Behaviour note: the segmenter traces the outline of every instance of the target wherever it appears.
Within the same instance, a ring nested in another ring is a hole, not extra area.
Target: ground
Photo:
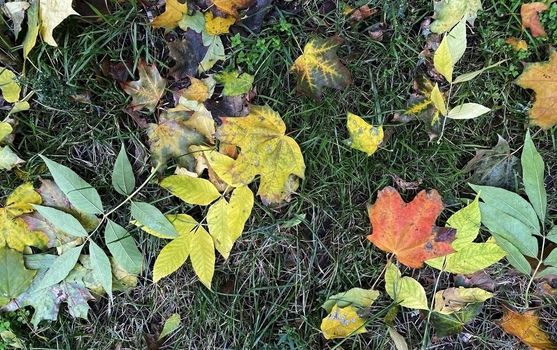
[[[258,203],[244,233],[227,261],[217,260],[213,292],[200,284],[188,265],[155,285],[150,280],[149,272],[129,294],[118,294],[111,308],[104,297],[91,305],[90,320],[75,320],[63,311],[57,323],[43,323],[37,331],[23,333],[23,339],[42,348],[73,349],[144,349],[165,318],[176,311],[182,315],[184,328],[165,343],[164,349],[334,349],[389,349],[388,336],[382,322],[389,300],[383,296],[372,309],[377,315],[368,326],[370,332],[342,341],[325,341],[318,328],[325,313],[320,307],[329,295],[355,287],[382,287],[379,279],[386,257],[366,240],[370,227],[366,209],[381,188],[392,184],[395,175],[407,181],[422,181],[420,188],[436,188],[447,205],[440,222],[462,206],[462,200],[474,196],[461,169],[479,148],[493,147],[499,134],[508,140],[513,150],[519,150],[528,124],[527,111],[533,96],[513,83],[526,62],[548,59],[548,43],[557,45],[557,33],[548,39],[534,39],[522,31],[519,15],[521,0],[485,1],[470,38],[470,46],[455,74],[472,71],[508,58],[507,62],[455,90],[455,103],[473,101],[493,108],[492,114],[473,120],[448,122],[442,139],[430,141],[424,123],[417,122],[393,126],[389,139],[373,157],[351,150],[343,141],[348,138],[344,120],[348,111],[364,116],[368,122],[391,124],[391,117],[405,109],[425,39],[420,33],[420,23],[432,14],[431,1],[419,0],[372,2],[381,12],[352,27],[333,0],[333,11],[320,11],[323,0],[276,1],[272,16],[259,34],[235,40],[228,63],[255,75],[256,104],[268,104],[283,116],[290,135],[300,144],[306,163],[306,176],[291,202],[275,209]],[[123,110],[130,101],[116,82],[101,75],[101,63],[105,58],[155,62],[163,71],[171,65],[161,31],[152,29],[142,6],[133,1],[121,3],[103,21],[72,18],[55,31],[59,48],[39,45],[32,54],[25,83],[37,93],[31,110],[20,116],[15,148],[27,162],[19,173],[0,173],[0,189],[5,195],[25,179],[49,177],[38,153],[70,166],[97,188],[107,203],[117,204],[120,199],[110,188],[110,172],[121,143],[125,143],[139,178],[146,179],[150,167],[145,135]],[[354,76],[354,83],[344,91],[327,90],[320,102],[296,94],[289,68],[311,36],[329,37],[336,34],[345,40],[338,54]],[[497,297],[488,301],[481,316],[465,330],[468,335],[432,340],[432,349],[520,349],[519,340],[503,333],[496,322],[501,316],[500,300],[519,305],[528,279],[508,269],[504,261],[489,269],[497,284]],[[396,323],[413,349],[423,342],[425,320],[416,313],[405,312]],[[554,131],[535,130],[534,140],[547,164],[556,164]],[[143,199],[171,211],[183,205],[171,198],[154,183],[142,192]],[[163,242],[137,230],[133,232],[151,266]],[[531,47],[527,54],[517,53],[503,42],[510,36],[524,37]],[[550,196],[550,219],[557,217],[557,185],[549,175],[546,182]],[[427,268],[414,275],[431,292],[438,272]],[[541,315],[547,326],[557,330],[555,300],[552,308],[542,308]],[[369,28],[382,21],[387,27],[383,42],[370,39]],[[75,95],[89,93],[91,103],[77,102]],[[411,199],[416,191],[403,191],[404,198]],[[534,297],[532,306],[548,302]],[[441,287],[451,282],[441,278]]]

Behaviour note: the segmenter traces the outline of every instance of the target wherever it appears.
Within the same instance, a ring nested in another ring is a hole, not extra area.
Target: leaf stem
[[[533,273],[527,285],[524,298],[525,298],[525,304],[524,306],[526,310],[529,306],[529,298],[530,296],[529,291],[538,272],[543,262],[543,256],[545,248],[546,240],[545,234],[543,234],[542,237],[541,254],[537,265],[533,272]]]

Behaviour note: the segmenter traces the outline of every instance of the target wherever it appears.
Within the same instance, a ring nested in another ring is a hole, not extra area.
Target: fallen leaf
[[[396,331],[393,327],[388,327],[389,336],[390,336],[395,346],[396,350],[408,350],[409,348],[407,343],[403,336]]]
[[[8,2],[3,5],[3,9],[6,14],[12,22],[12,29],[15,37],[17,40],[25,16],[25,12],[30,6],[29,2],[25,1],[11,1],[13,2]]]
[[[539,126],[544,129],[548,129],[557,124],[557,52],[554,52],[551,56],[549,61],[529,64],[518,78],[516,82],[519,86],[525,89],[532,89],[536,93],[534,104],[529,113],[531,123]]]
[[[230,16],[222,17],[214,16],[212,12],[209,11],[204,14],[205,20],[205,29],[208,34],[213,35],[220,35],[229,33],[230,27],[236,22],[236,18],[234,16]]]
[[[235,96],[224,96],[221,100],[213,99],[207,100],[205,103],[206,108],[210,111],[214,118],[231,117],[244,117],[248,115],[250,110],[250,107],[247,101],[247,94]]]
[[[239,17],[238,11],[247,8],[253,4],[256,0],[210,0],[216,8],[225,14],[233,16],[237,18]]]
[[[350,20],[354,23],[362,21],[370,17],[378,12],[378,8],[371,8],[367,5],[363,5],[353,11],[350,16]]]
[[[232,186],[246,185],[253,181],[254,177],[258,174],[260,175],[260,182],[258,194],[265,204],[279,203],[283,201],[288,201],[291,195],[298,187],[298,179],[304,177],[305,166],[303,157],[299,146],[291,137],[285,135],[286,127],[279,114],[267,106],[252,106],[248,116],[239,118],[222,118],[222,125],[217,128],[216,137],[222,142],[238,146],[242,150],[231,168],[220,169],[211,164],[217,175]]]
[[[344,308],[340,308],[339,306],[335,305],[329,314],[322,320],[321,327],[321,331],[323,332],[323,336],[327,339],[345,338],[351,335],[363,333],[367,332],[364,326],[366,321],[358,315],[356,307],[352,306],[348,306]]]
[[[318,99],[321,98],[323,88],[328,87],[341,90],[351,84],[352,79],[351,74],[339,59],[336,52],[342,40],[337,37],[324,39],[320,38],[310,40],[306,45],[304,49],[304,53],[296,59],[291,69],[297,76],[297,90]]]
[[[534,311],[530,310],[520,313],[505,306],[503,308],[503,317],[500,322],[500,325],[504,331],[519,338],[524,343],[534,350],[552,350],[557,349],[557,345],[541,327],[539,317]]]
[[[423,266],[423,262],[432,258],[448,255],[454,251],[450,244],[455,238],[456,230],[449,228],[443,228],[435,226],[436,219],[443,209],[443,204],[440,196],[436,190],[422,191],[409,203],[405,203],[398,192],[393,187],[387,187],[379,192],[376,202],[368,210],[373,232],[367,238],[381,250],[395,254],[399,262],[411,268],[419,268]]]
[[[522,40],[515,37],[509,37],[505,42],[511,46],[515,51],[528,51],[528,45],[525,40]]]
[[[483,302],[493,297],[493,293],[488,292],[478,288],[464,288],[461,287],[457,288],[450,288],[438,291],[434,297],[434,304],[433,311],[445,314],[452,314],[461,310],[469,304]]]
[[[5,305],[25,291],[31,284],[36,273],[36,271],[26,269],[23,260],[23,254],[6,247],[0,247],[0,260],[2,263],[0,266],[0,307]]]
[[[141,60],[138,66],[139,80],[120,83],[126,93],[132,96],[132,102],[129,107],[134,111],[138,111],[146,107],[150,112],[154,111],[160,99],[164,93],[167,81],[163,78],[161,76],[155,65],[147,65],[145,61]]]
[[[471,174],[467,182],[482,185],[505,188],[512,191],[516,186],[516,180],[518,177],[519,161],[518,157],[514,156],[507,141],[498,134],[498,142],[492,149],[480,150],[476,150],[476,154],[465,166],[462,170],[464,174]]]
[[[195,118],[187,112],[163,112],[159,118],[159,124],[148,124],[147,130],[152,158],[155,167],[164,168],[169,160],[174,158],[179,166],[185,167],[191,171],[195,165],[193,156],[190,154],[188,149],[190,145],[200,145],[212,143],[212,140],[207,138],[203,133],[206,129],[208,123],[214,125],[212,118],[204,114],[199,115]]]
[[[245,73],[241,73],[237,71],[228,71],[220,73],[214,75],[216,81],[224,86],[223,93],[222,91],[223,96],[237,96],[242,95],[248,93],[252,89],[254,78],[252,75]]]
[[[183,34],[183,38],[174,40],[174,41],[168,43],[169,51],[169,56],[175,61],[175,65],[171,67],[169,74],[177,80],[180,80],[196,74],[202,61],[206,55],[209,48],[203,43],[202,35],[192,30],[188,30]]]
[[[47,44],[57,47],[57,44],[53,37],[53,30],[65,19],[71,15],[79,15],[72,7],[72,0],[39,0],[40,33],[42,38]]]
[[[405,275],[403,278],[398,268],[394,264],[389,262],[386,268],[384,277],[385,283],[385,289],[387,293],[395,302],[404,307],[415,309],[421,309],[425,310],[429,309],[425,291],[422,285],[414,279]]]
[[[215,82],[211,77],[201,80],[190,76],[190,84],[187,88],[183,89],[178,92],[179,99],[184,98],[187,100],[194,101],[202,103],[209,99],[212,95],[214,90]]]
[[[206,33],[202,33],[203,41],[203,45],[208,47],[205,56],[201,62],[200,61],[198,72],[200,73],[204,73],[210,70],[217,62],[225,60],[226,56],[225,54],[224,45],[220,36],[210,35]]]
[[[168,317],[164,323],[163,328],[158,338],[160,340],[164,338],[177,330],[180,326],[181,322],[181,318],[180,314],[176,313],[175,313]]]
[[[440,338],[460,333],[465,330],[465,326],[473,321],[480,313],[483,307],[483,303],[481,301],[476,303],[470,303],[458,311],[448,314],[435,311],[431,311],[431,322],[435,330],[436,337]]]
[[[16,74],[10,70],[4,67],[0,67],[0,89],[2,92],[2,96],[5,101],[11,103],[17,102],[19,100],[19,96],[21,91],[21,87],[18,83]]]
[[[540,21],[539,14],[544,11],[548,10],[548,6],[542,2],[535,2],[531,3],[523,4],[520,11],[522,22],[522,29],[529,29],[533,37],[541,37],[547,35],[544,28]]]
[[[358,288],[352,288],[350,290],[330,296],[327,300],[322,306],[326,311],[330,313],[335,305],[342,308],[352,305],[358,308],[367,308],[371,306],[374,302],[380,295],[380,292],[375,290]]]
[[[349,112],[347,116],[347,127],[350,137],[348,142],[351,147],[365,153],[369,156],[376,152],[379,146],[383,142],[384,134],[382,125],[374,126],[369,124],[360,117]]]
[[[482,9],[481,0],[438,0],[434,2],[435,20],[431,25],[430,28],[432,32],[440,34],[451,30],[463,17],[473,26],[478,11]]]
[[[187,4],[178,0],[166,0],[165,7],[165,11],[159,16],[154,19],[152,23],[153,28],[164,28],[167,30],[172,30],[177,26],[183,15],[187,13],[188,9]]]

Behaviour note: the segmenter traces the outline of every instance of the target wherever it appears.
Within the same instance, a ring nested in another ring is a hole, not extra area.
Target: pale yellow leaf
[[[251,213],[254,203],[254,197],[253,193],[248,186],[239,186],[233,192],[229,204],[229,211],[230,215],[229,226],[232,240],[235,241],[239,238],[243,231],[245,224]]]
[[[401,273],[393,263],[389,263],[385,272],[385,289],[388,295],[396,302],[405,307],[413,309],[422,309],[427,310],[428,308],[426,295],[424,289],[419,282],[412,278],[408,277],[401,277]]]
[[[211,289],[211,282],[214,274],[215,260],[215,250],[213,240],[209,233],[202,227],[198,226],[192,234],[192,237],[190,243],[190,257],[193,269],[200,280],[207,288]]]
[[[234,242],[232,238],[229,223],[231,216],[228,203],[223,197],[210,206],[207,215],[208,230],[213,238],[215,247],[224,258],[228,259],[231,250]]]
[[[381,125],[377,126],[370,125],[362,118],[352,113],[348,113],[347,118],[347,128],[350,135],[350,139],[349,142],[351,147],[357,150],[364,152],[370,156],[377,151],[378,147],[382,143],[384,135],[383,128]]]
[[[185,175],[172,175],[162,180],[160,185],[185,202],[189,204],[198,205],[207,205],[219,198],[220,194],[219,192],[211,182],[205,179],[192,177]]]
[[[40,34],[44,41],[51,46],[57,46],[57,44],[53,37],[53,30],[66,18],[71,15],[79,15],[72,7],[72,0],[39,0]]]
[[[466,307],[469,304],[482,302],[493,297],[493,293],[477,288],[467,288],[460,287],[456,288],[450,288],[443,290],[437,292],[434,297],[434,305],[433,310],[440,313],[447,314],[451,314],[459,311]]]
[[[19,100],[19,96],[21,91],[21,88],[17,81],[16,75],[10,70],[4,67],[0,67],[0,89],[2,93],[2,96],[6,102],[13,103]]]

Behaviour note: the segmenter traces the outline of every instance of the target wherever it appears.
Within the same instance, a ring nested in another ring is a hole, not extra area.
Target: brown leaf
[[[147,108],[150,112],[154,111],[158,103],[164,92],[167,81],[163,79],[155,65],[147,65],[145,61],[141,60],[138,66],[139,80],[120,83],[125,92],[132,96],[132,103],[130,104],[130,108],[135,111],[141,110],[143,108]]]
[[[387,187],[379,192],[377,200],[368,210],[373,232],[367,238],[381,250],[395,254],[399,262],[411,268],[419,268],[423,266],[423,262],[430,259],[447,255],[454,251],[450,244],[455,238],[456,230],[449,228],[444,228],[435,226],[436,219],[443,209],[443,204],[440,196],[436,190],[422,191],[409,203],[405,203],[398,192],[393,187]]]
[[[500,324],[504,331],[519,338],[524,344],[528,345],[531,349],[538,350],[553,350],[557,349],[557,344],[551,340],[547,333],[541,328],[539,317],[534,311],[530,310],[523,313],[520,313],[504,306],[504,314]]]
[[[529,29],[533,37],[538,37],[547,35],[540,21],[539,14],[544,11],[548,9],[548,7],[545,3],[541,2],[532,2],[534,3],[523,4],[520,11],[522,20],[522,29]]]
[[[193,76],[197,73],[199,65],[205,56],[209,48],[203,45],[202,34],[196,32],[192,30],[189,30],[185,32],[183,39],[177,39],[168,43],[169,51],[169,56],[177,63],[170,69],[169,74],[177,80],[183,79],[189,76]]]
[[[362,21],[370,17],[378,12],[378,8],[371,8],[367,5],[364,5],[354,10],[350,16],[350,21],[354,23]]]

